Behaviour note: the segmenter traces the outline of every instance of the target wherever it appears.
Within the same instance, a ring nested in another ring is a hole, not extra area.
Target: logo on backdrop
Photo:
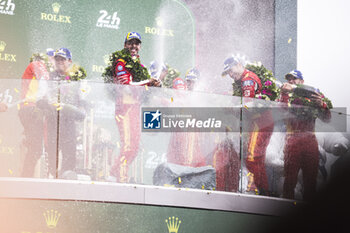
[[[56,227],[58,222],[61,215],[57,210],[53,211],[55,210],[47,210],[45,214],[45,212],[43,213],[46,223],[47,227],[51,229],[55,228]]]
[[[7,104],[11,104],[13,99],[13,97],[10,93],[10,89],[6,89],[5,91],[1,93],[0,91],[0,102],[7,103]]]
[[[3,52],[5,50],[6,44],[4,41],[0,41],[0,52]]]
[[[108,66],[110,64],[109,55],[107,54],[103,56],[103,60],[105,64],[105,66],[101,65],[92,65],[92,72],[103,73],[107,65]]]
[[[156,20],[156,23],[158,27],[162,27],[163,25],[163,19],[162,21],[161,17],[158,17],[154,20]]]
[[[47,228],[51,229],[50,232],[54,231],[55,233],[55,230],[51,230],[55,228],[56,228],[61,215],[57,210],[50,209],[52,210],[46,210],[43,214],[45,220],[46,226]],[[36,233],[43,232],[48,232],[45,230],[42,230],[38,231],[34,231],[33,233],[38,232]],[[31,231],[20,231],[23,233],[31,233],[33,232]]]
[[[62,6],[58,3],[53,3],[52,6],[53,12],[56,14],[58,14],[61,7]]]
[[[15,5],[15,3],[10,0],[0,0],[0,14],[13,15],[14,15]]]
[[[178,233],[180,227],[181,221],[177,216],[176,219],[173,215],[172,218],[170,216],[169,218],[165,220],[168,230],[169,233]]]
[[[103,56],[104,61],[105,65],[108,65],[106,66],[110,65],[110,55],[107,54]]]
[[[5,51],[6,43],[4,41],[0,41],[0,61],[12,62],[16,62],[16,56],[15,54],[3,53],[1,52]]]
[[[174,31],[170,29],[167,29],[163,28],[164,22],[162,18],[160,17],[158,17],[155,19],[157,27],[145,27],[145,33],[147,34],[151,34],[155,35],[164,36],[173,37],[174,35]]]
[[[111,14],[107,14],[109,13],[105,10],[100,10],[100,16],[97,21],[96,26],[102,28],[119,29],[120,19],[118,16],[118,12],[114,12]]]
[[[14,150],[16,150],[15,146],[9,146],[6,141],[7,136],[6,138],[5,136],[5,140],[4,139],[3,141],[3,137],[4,136],[0,135],[0,155],[15,155],[16,151]],[[5,143],[3,144],[4,140],[5,141]],[[10,173],[11,175],[11,172]]]
[[[143,125],[144,129],[160,129],[161,127],[161,115],[162,115],[160,111],[158,109],[155,113],[155,111],[144,111],[143,114]]]
[[[41,13],[41,20],[57,22],[58,23],[71,23],[71,16],[60,15],[59,13],[61,8],[61,5],[58,3],[56,2],[52,4],[52,8],[53,14],[51,13]]]

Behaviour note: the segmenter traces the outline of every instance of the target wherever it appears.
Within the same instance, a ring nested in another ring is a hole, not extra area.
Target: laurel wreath
[[[314,118],[317,118],[322,111],[325,111],[325,109],[321,108],[313,101],[309,98],[298,94],[294,92],[290,93],[289,92],[288,104],[290,108],[291,106],[291,112],[299,117],[306,116]],[[322,101],[326,103],[328,109],[332,109],[333,107],[331,100],[326,97],[323,93],[318,91],[319,93],[322,97]],[[301,88],[305,85],[301,84],[297,84],[297,88]]]
[[[259,99],[275,101],[279,96],[280,92],[280,90],[276,84],[276,79],[273,75],[272,71],[269,70],[265,67],[259,62],[258,63],[254,63],[246,65],[246,69],[254,73],[258,76],[261,81],[262,87],[261,91],[259,94],[255,94],[255,98]],[[239,83],[233,83],[233,95],[236,96],[242,96],[241,82],[237,82]]]
[[[104,72],[102,75],[104,82],[109,83],[113,83],[114,81],[114,77],[116,77],[115,69],[116,63],[118,59],[122,59],[126,62],[126,66],[125,66],[130,72],[133,77],[133,81],[136,82],[144,81],[145,80],[150,79],[150,75],[146,67],[142,66],[139,57],[137,57],[133,58],[128,50],[124,48],[123,50],[119,51],[117,51],[111,54],[109,60],[109,66],[106,67]]]
[[[30,58],[30,63],[34,61],[40,61],[44,62],[46,68],[48,72],[50,72],[54,71],[54,69],[51,63],[50,63],[47,55],[43,53],[33,53],[31,57]]]
[[[289,94],[289,103],[312,107],[318,107],[316,103],[309,98],[298,94],[294,92]],[[318,91],[319,93],[322,97],[322,101],[326,103],[328,108],[330,109],[334,108],[333,107],[331,100],[326,97],[325,96],[323,93]],[[299,84],[298,83],[297,88],[301,88],[304,86],[303,84]]]
[[[86,70],[82,67],[75,64],[74,63],[68,71],[68,76],[66,76],[66,80],[74,81],[78,81],[87,77],[87,73]]]
[[[76,64],[73,64],[70,68],[67,73],[67,76],[64,78],[67,80],[73,81],[77,81],[83,79],[84,79],[87,77],[87,73],[85,69],[82,67]],[[45,65],[48,72],[52,72],[54,71],[54,67],[53,66],[49,61],[47,54],[41,53],[35,53],[31,55],[30,62],[36,61],[40,61],[44,62]]]
[[[241,84],[240,80],[239,82],[235,83],[237,82],[232,83],[233,91],[233,96],[242,96]]]
[[[163,87],[170,88],[174,87],[173,86],[173,80],[178,77],[180,76],[180,72],[176,69],[171,67],[168,65],[166,65],[167,67],[168,72],[163,81]]]

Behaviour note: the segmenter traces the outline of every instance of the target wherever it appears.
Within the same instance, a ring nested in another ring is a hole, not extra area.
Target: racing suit
[[[26,177],[33,177],[36,164],[43,152],[43,144],[47,148],[53,148],[56,146],[49,143],[53,142],[47,139],[53,136],[57,133],[48,129],[47,119],[45,116],[45,110],[40,107],[40,102],[37,102],[42,96],[43,89],[41,85],[46,81],[38,81],[41,80],[49,80],[49,73],[43,61],[32,61],[27,67],[22,76],[21,95],[22,102],[20,105],[19,113],[19,118],[24,129],[24,144],[27,148],[27,153],[25,157],[21,176]],[[50,155],[54,157],[54,154]],[[54,175],[53,171],[51,175]]]
[[[242,130],[250,132],[250,136],[248,142],[248,147],[246,153],[245,160],[247,169],[251,172],[253,177],[255,186],[256,186],[261,194],[265,194],[268,190],[268,181],[266,173],[265,165],[266,149],[268,145],[273,131],[274,125],[273,119],[271,111],[267,110],[262,112],[258,112],[251,114],[247,112],[245,108],[243,108],[243,118],[242,120],[244,124],[247,123],[246,126],[247,128]],[[242,75],[241,81],[242,97],[247,97],[254,98],[255,94],[259,94],[262,88],[261,81],[256,74],[250,71],[245,70]],[[252,100],[246,99],[244,100],[246,103]]]
[[[237,192],[239,185],[239,178],[240,162],[239,157],[237,153],[234,148],[232,139],[227,138],[217,145],[214,151],[213,160],[213,165],[216,170],[216,190],[221,191]]]
[[[137,93],[137,89],[133,89],[122,88],[117,93],[115,108],[116,122],[119,132],[121,142],[120,145],[121,147],[119,156],[115,160],[110,172],[114,176],[116,177],[117,181],[123,183],[128,182],[128,173],[129,167],[137,155],[141,136],[140,103],[139,95]],[[148,85],[149,80],[138,82],[133,82],[133,77],[130,70],[126,66],[126,62],[122,59],[117,59],[113,66],[114,72],[115,74],[113,79],[115,84],[138,86]]]
[[[206,162],[201,149],[201,137],[200,133],[194,132],[172,132],[169,142],[167,154],[167,160],[168,162],[184,166],[197,167],[205,166]],[[187,90],[186,83],[179,77],[173,80],[173,89],[183,90]],[[180,95],[177,99],[181,99]]]
[[[303,112],[306,114],[300,115],[295,115],[291,111],[291,116],[286,123],[287,125],[287,133],[284,151],[284,175],[285,177],[283,189],[283,197],[285,198],[294,199],[294,192],[297,182],[299,170],[302,169],[304,191],[303,196],[304,200],[308,200],[315,194],[319,161],[319,156],[318,143],[315,134],[314,135],[316,117],[308,112]],[[324,105],[318,116],[322,121],[329,121],[331,117],[328,107]],[[288,102],[288,95],[282,93],[281,102]]]
[[[205,166],[206,164],[205,158],[201,151],[201,144],[200,137],[199,133],[193,132],[174,132],[171,136],[167,153],[167,162],[178,164],[183,166],[198,167]]]

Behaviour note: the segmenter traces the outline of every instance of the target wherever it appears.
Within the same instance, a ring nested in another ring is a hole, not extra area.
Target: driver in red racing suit
[[[168,162],[184,166],[194,167],[198,167],[205,166],[206,164],[205,158],[202,152],[201,147],[201,142],[200,133],[196,132],[173,132],[170,137],[168,149],[167,154],[167,160]],[[178,77],[173,80],[173,89],[182,90],[187,90],[191,91],[193,89],[189,89],[185,82],[182,78]],[[192,81],[193,81],[192,88],[199,77],[198,71],[197,74],[193,74]],[[181,98],[181,93],[179,93],[177,97],[181,100],[184,100],[188,98]],[[186,75],[186,81],[190,78]]]
[[[45,54],[37,54],[37,56],[33,56],[30,63],[25,70],[22,76],[21,89],[21,99],[22,99],[18,113],[19,114],[19,118],[23,127],[24,143],[27,149],[27,152],[25,156],[21,177],[34,177],[35,169],[36,164],[43,152],[43,140],[46,145],[55,148],[49,143],[52,141],[46,139],[51,136],[52,132],[46,129],[48,125],[44,115],[44,111],[38,107],[37,101],[41,98],[40,93],[40,80],[49,80],[49,71],[47,66],[44,61]],[[51,51],[46,55],[53,56],[54,51]]]
[[[331,116],[328,106],[322,99],[322,95],[317,92],[312,94],[309,100],[315,102],[319,109],[317,116],[307,111],[302,110],[302,114],[298,114],[299,109],[303,109],[296,106],[290,109],[293,116],[287,122],[287,133],[284,151],[284,173],[285,177],[283,189],[283,197],[285,198],[294,199],[294,192],[297,182],[299,170],[302,169],[304,191],[303,196],[304,200],[310,200],[313,195],[315,194],[319,160],[318,142],[314,133],[315,129],[315,123],[316,117],[318,117],[323,121],[327,122],[330,120]],[[293,70],[284,77],[289,81],[283,85],[281,89],[281,102],[289,103],[290,101],[289,93],[293,93],[296,84],[303,84],[304,80],[301,72],[297,70]],[[303,105],[297,97],[291,104]]]
[[[244,116],[249,118],[242,119],[243,123],[248,122],[247,130],[250,134],[246,155],[244,156],[247,168],[252,174],[254,181],[254,183],[261,195],[266,195],[268,191],[268,181],[265,166],[266,149],[269,143],[273,131],[274,125],[273,119],[271,111],[266,111],[253,114],[244,114]],[[224,71],[222,75],[228,75],[237,82],[240,83],[241,92],[242,97],[247,97],[254,98],[256,94],[260,94],[262,87],[261,81],[256,74],[244,68],[245,61],[238,56],[231,56],[224,61]],[[245,98],[244,102],[249,102],[249,100]],[[247,191],[251,191],[248,188]]]
[[[123,89],[122,92],[118,92],[116,99],[115,112],[116,123],[118,128],[121,142],[119,147],[121,147],[119,156],[115,160],[110,172],[112,176],[116,176],[116,181],[124,183],[128,181],[128,173],[129,167],[137,155],[138,151],[141,134],[140,109],[140,105],[139,94],[131,89]],[[116,58],[112,65],[113,73],[113,83],[124,85],[141,86],[145,85],[152,86],[160,86],[160,82],[154,79],[143,79],[134,75],[133,77],[133,70],[129,68],[126,60],[122,58]],[[124,51],[127,51],[135,62],[135,66],[139,65],[141,70],[147,70],[140,62],[138,53],[141,48],[141,37],[139,33],[135,32],[129,32],[125,38]]]

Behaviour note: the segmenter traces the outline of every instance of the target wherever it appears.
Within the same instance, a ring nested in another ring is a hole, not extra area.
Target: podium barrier
[[[32,87],[37,87],[37,95],[23,97],[21,87],[25,81],[17,80],[2,80],[2,101],[8,104],[7,111],[0,113],[1,124],[0,176],[5,177],[26,177],[48,179],[60,179],[128,183],[146,185],[158,185],[182,188],[196,188],[214,191],[222,191],[282,197],[284,172],[284,147],[287,134],[286,121],[297,117],[289,111],[287,104],[251,99],[243,99],[232,96],[160,88],[121,86],[92,81],[71,82],[67,81],[53,82],[36,80]],[[339,134],[340,141],[345,117],[340,118],[339,109],[333,111],[331,123],[316,122],[316,136],[324,139],[329,135]],[[330,168],[334,160],[325,163],[324,158],[320,156],[317,183],[318,188],[325,183],[331,172]],[[162,112],[162,127],[158,129],[147,129],[145,114],[151,110]],[[265,158],[256,171],[246,162],[262,158],[248,158],[255,147],[261,147],[254,152],[265,149]],[[167,170],[156,168],[165,164],[174,164],[168,178],[158,172]],[[175,122],[188,119],[188,127],[169,127]],[[197,126],[199,119],[207,120],[209,128],[201,127],[195,129],[190,126]],[[264,193],[260,191],[263,181],[254,180],[260,174],[266,175]],[[296,198],[301,199],[302,182],[298,181],[296,193]],[[262,138],[270,138],[264,147],[260,141],[258,134],[266,135]],[[213,124],[219,120],[223,122],[218,128]],[[205,173],[212,175],[201,177],[204,170],[213,172]],[[268,110],[270,119],[263,117]],[[259,124],[259,130],[250,127]],[[260,122],[255,121],[260,118]]]

